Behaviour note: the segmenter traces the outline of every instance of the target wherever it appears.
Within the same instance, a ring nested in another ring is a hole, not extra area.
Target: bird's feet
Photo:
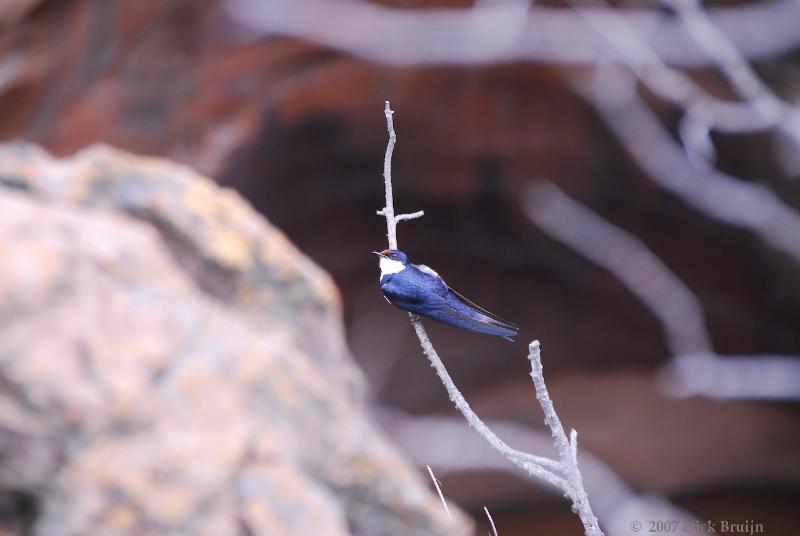
[[[410,313],[410,323],[412,327],[415,326],[421,322],[422,318],[419,314]]]

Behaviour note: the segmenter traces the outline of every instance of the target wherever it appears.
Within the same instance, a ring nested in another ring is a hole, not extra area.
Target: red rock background
[[[387,307],[376,287],[377,269],[369,251],[385,247],[385,227],[374,211],[382,207],[382,162],[386,139],[382,101],[391,99],[399,138],[394,163],[396,209],[403,211],[426,210],[424,219],[400,225],[399,242],[414,260],[434,266],[450,283],[480,304],[523,326],[515,345],[432,325],[429,332],[455,379],[481,414],[540,427],[541,421],[527,374],[526,341],[542,340],[548,385],[563,421],[581,432],[582,444],[609,463],[636,489],[663,493],[701,518],[748,518],[764,522],[770,534],[794,534],[800,486],[800,409],[796,403],[734,402],[665,399],[656,392],[651,373],[669,356],[657,322],[615,278],[541,233],[525,219],[519,205],[522,186],[538,178],[548,178],[595,211],[644,240],[702,299],[716,351],[723,353],[800,353],[800,268],[749,234],[712,221],[642,177],[587,105],[566,89],[564,69],[520,63],[485,67],[390,67],[370,64],[289,37],[259,37],[227,20],[219,4],[210,0],[68,1],[12,2],[0,21],[0,139],[27,139],[63,156],[98,140],[138,153],[169,156],[236,189],[333,276],[343,293],[350,344],[375,384],[378,402],[416,413],[453,413],[442,388],[420,354],[404,315]],[[501,475],[487,474],[477,478],[443,478],[446,494],[479,516],[484,504],[492,509],[501,534],[579,534],[579,526],[563,501]],[[788,202],[800,200],[800,181],[777,177],[767,136],[721,139],[721,166],[744,177],[770,177]],[[759,66],[766,72],[800,73],[797,53]]]

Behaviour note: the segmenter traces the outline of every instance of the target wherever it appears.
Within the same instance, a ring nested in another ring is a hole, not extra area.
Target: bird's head
[[[406,254],[399,250],[387,249],[380,252],[375,251],[374,253],[380,257],[380,265],[382,278],[385,275],[398,273],[404,269],[408,263],[408,258]]]
[[[405,265],[408,263],[408,257],[403,251],[390,249],[386,249],[380,252],[375,251],[374,254],[386,259],[399,262]]]

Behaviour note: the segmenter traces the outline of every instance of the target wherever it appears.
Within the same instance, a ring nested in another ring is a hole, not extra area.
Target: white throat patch
[[[381,256],[379,263],[381,274],[379,279],[382,279],[384,276],[398,273],[405,269],[403,262],[392,260]]]

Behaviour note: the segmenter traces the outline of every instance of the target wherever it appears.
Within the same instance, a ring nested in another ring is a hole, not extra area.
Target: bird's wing
[[[400,281],[399,278],[392,278],[382,285],[381,289],[384,295],[393,304],[407,311],[418,314],[425,314],[429,310],[439,310],[448,307],[445,291],[440,291],[435,286],[423,285],[408,280]]]
[[[476,318],[449,306],[429,311],[423,315],[438,321],[475,332],[480,333],[500,336],[510,340],[517,335],[518,331],[516,327],[510,327],[513,325],[501,325],[478,318]]]
[[[381,287],[384,294],[390,302],[402,309],[441,322],[475,332],[486,334],[502,336],[510,340],[519,331],[516,326],[497,317],[477,306],[445,286],[441,289],[434,289],[407,282],[400,288],[392,280]],[[439,294],[434,290],[441,291],[444,295]]]
[[[517,332],[518,326],[494,314],[472,302],[453,289],[448,287],[449,294],[448,297],[448,302],[451,307],[465,315],[480,321],[495,325],[499,327]],[[465,312],[464,308],[468,309]]]
[[[501,336],[510,340],[519,333],[517,326],[498,317],[474,304],[448,287],[446,287],[447,294],[443,296],[428,294],[424,310],[420,314],[438,321],[475,332],[486,334]]]

